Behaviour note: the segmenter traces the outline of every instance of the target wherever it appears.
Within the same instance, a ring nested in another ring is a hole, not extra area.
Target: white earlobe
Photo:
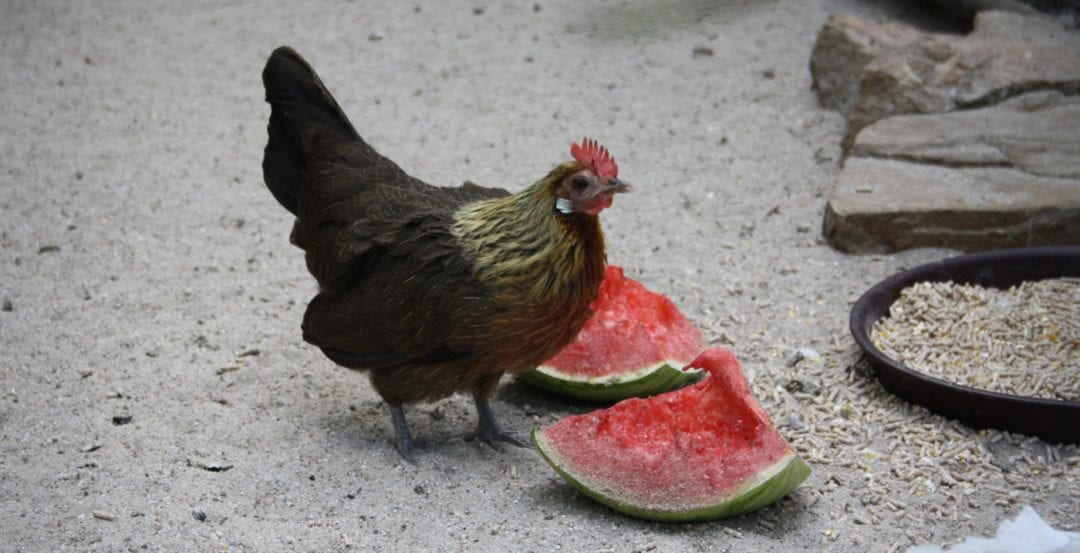
[[[572,202],[564,198],[557,198],[555,204],[555,209],[561,213],[566,214],[571,214],[573,211],[573,207]]]

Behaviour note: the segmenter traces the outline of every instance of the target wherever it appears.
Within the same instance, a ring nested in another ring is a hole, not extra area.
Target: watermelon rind
[[[685,365],[686,361],[674,360],[667,360],[632,372],[625,373],[615,376],[604,376],[589,379],[560,372],[555,368],[545,365],[529,372],[517,375],[522,381],[549,392],[577,399],[595,402],[612,402],[634,397],[644,397],[672,390],[694,382],[702,376],[703,370],[683,370],[676,368]]]
[[[698,501],[693,504],[673,504],[669,506],[650,506],[638,505],[617,496],[617,490],[602,490],[603,485],[595,482],[584,482],[564,462],[538,428],[532,432],[532,440],[547,463],[560,475],[581,492],[595,500],[619,512],[644,520],[667,522],[703,522],[737,515],[753,511],[775,502],[786,495],[808,477],[811,471],[804,461],[792,451],[772,465],[761,470],[755,477],[724,496]]]
[[[596,299],[590,304],[595,313],[580,330],[576,339],[536,369],[517,376],[524,382],[553,393],[587,401],[608,402],[663,393],[693,382],[701,376],[701,371],[685,372],[679,369],[700,353],[703,341],[700,331],[686,318],[669,298],[647,288],[641,283],[627,276],[621,267],[608,265]]]

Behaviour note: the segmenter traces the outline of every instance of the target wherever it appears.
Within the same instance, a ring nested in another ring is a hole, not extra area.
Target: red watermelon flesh
[[[592,305],[595,314],[586,323],[575,340],[544,365],[564,374],[587,379],[597,377],[615,377],[623,373],[630,373],[671,360],[685,363],[700,351],[703,340],[697,328],[687,320],[670,299],[647,289],[640,283],[625,276],[623,268],[608,265],[597,298]]]
[[[541,452],[558,472],[591,496],[623,512],[656,520],[700,520],[754,510],[783,496],[808,475],[809,470],[773,426],[769,417],[753,398],[735,356],[724,348],[714,348],[698,356],[688,367],[705,369],[710,377],[690,387],[648,398],[630,398],[609,408],[566,418],[533,436]]]

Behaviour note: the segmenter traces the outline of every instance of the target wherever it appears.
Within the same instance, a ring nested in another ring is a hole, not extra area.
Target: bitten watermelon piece
[[[640,283],[626,276],[620,267],[608,265],[597,297],[591,306],[595,313],[586,323],[575,340],[554,357],[535,370],[518,376],[521,380],[546,390],[575,398],[596,401],[615,401],[631,397],[655,394],[674,389],[695,380],[701,373],[678,370],[702,350],[703,340],[700,332],[666,296],[648,290]]]
[[[652,397],[627,399],[609,408],[564,418],[550,427],[532,432],[533,441],[547,462],[569,482],[590,497],[621,512],[644,519],[663,521],[702,521],[740,514],[764,507],[787,494],[810,475],[810,468],[798,457],[751,394],[740,366],[732,352],[716,347],[701,354],[688,366],[707,370],[709,377],[691,386]]]

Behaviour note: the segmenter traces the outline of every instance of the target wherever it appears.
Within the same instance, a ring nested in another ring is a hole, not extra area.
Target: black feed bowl
[[[1010,395],[958,385],[918,372],[888,357],[874,346],[870,338],[872,326],[880,318],[888,315],[890,305],[899,297],[901,290],[915,283],[947,281],[1004,289],[1022,282],[1063,277],[1080,277],[1080,245],[1001,250],[959,256],[919,266],[887,278],[863,294],[853,307],[850,318],[850,329],[856,342],[868,355],[880,381],[887,390],[908,401],[922,405],[944,416],[959,420],[975,428],[992,428],[1039,437],[1050,443],[1080,443],[1080,402]],[[1075,371],[1080,379],[1080,367],[1072,366]]]

